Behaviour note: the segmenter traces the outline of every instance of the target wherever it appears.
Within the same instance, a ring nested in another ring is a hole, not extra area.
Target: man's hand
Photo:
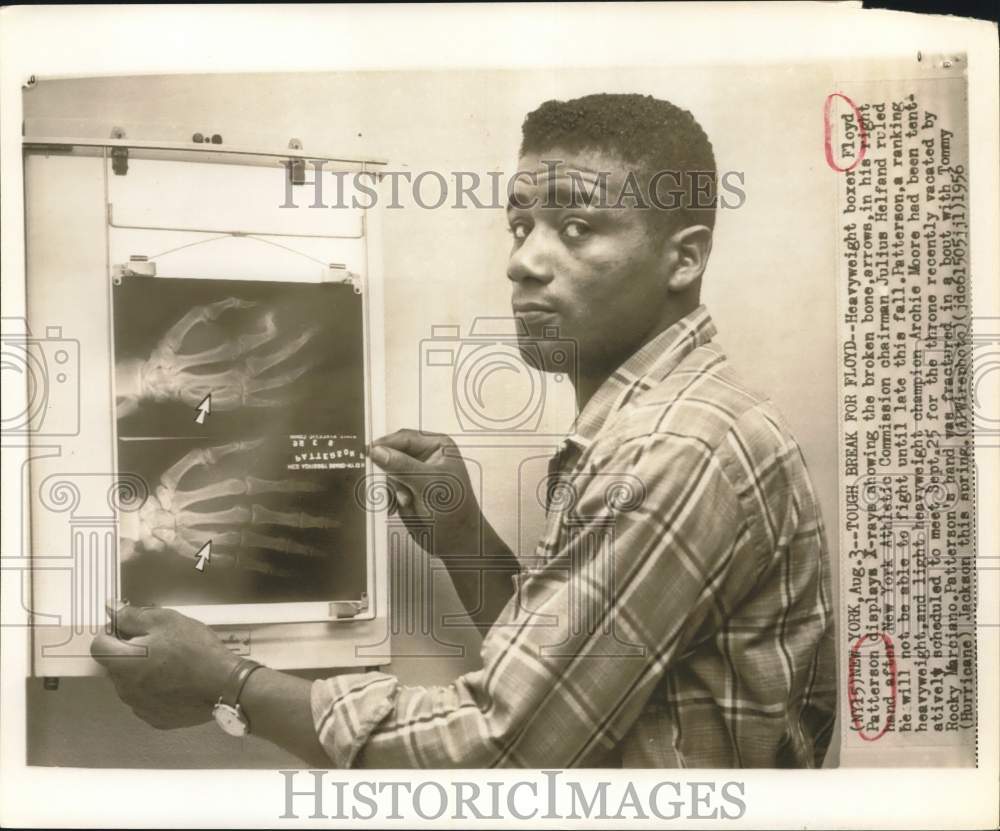
[[[483,634],[487,632],[513,593],[512,575],[518,571],[517,560],[483,515],[464,462],[455,443],[446,435],[420,433],[413,430],[401,430],[375,441],[370,450],[372,460],[387,473],[396,497],[397,510],[411,536],[419,545],[424,545],[427,520],[431,520],[432,548],[428,553],[441,559],[447,568],[457,593],[471,619]]]
[[[417,527],[417,521],[433,520],[433,551],[427,552],[444,560],[452,556],[477,556],[483,553],[481,549],[483,538],[491,529],[483,516],[465,464],[453,440],[444,434],[430,434],[404,429],[383,437],[373,442],[370,453],[372,459],[388,476],[395,495],[398,513],[412,533]]]
[[[117,637],[101,633],[91,643],[91,655],[109,672],[119,696],[139,718],[158,729],[170,729],[200,724],[211,719],[212,706],[218,699],[231,672],[239,660],[206,625],[171,610],[124,605],[116,610],[109,610]]]

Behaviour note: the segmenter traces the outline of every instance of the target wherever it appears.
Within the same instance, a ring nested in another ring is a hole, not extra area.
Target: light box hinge
[[[114,285],[121,285],[125,278],[137,276],[156,277],[156,263],[149,260],[147,256],[143,255],[131,255],[128,262],[124,264],[115,264],[112,268],[112,281]]]
[[[110,154],[113,174],[117,176],[124,176],[128,174],[129,151],[127,147],[119,146],[112,146]],[[121,140],[126,138],[126,134],[123,128],[115,126],[111,132],[111,138],[117,140]]]
[[[363,280],[360,274],[349,271],[344,263],[329,263],[323,271],[321,277],[321,282],[326,283],[339,283],[350,284],[353,288],[355,294],[362,294],[363,290]]]
[[[332,618],[339,619],[348,619],[356,617],[361,614],[368,611],[369,607],[369,600],[367,594],[362,594],[361,599],[356,601],[334,601],[329,604],[330,614]]]

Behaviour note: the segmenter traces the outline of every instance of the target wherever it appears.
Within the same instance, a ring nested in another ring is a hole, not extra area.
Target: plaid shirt
[[[836,694],[829,570],[822,522],[800,450],[776,410],[739,383],[723,353],[710,342],[716,329],[702,306],[652,340],[609,377],[585,407],[549,470],[547,528],[535,554],[515,580],[518,589],[482,642],[483,667],[441,687],[407,687],[384,673],[348,674],[314,682],[311,706],[319,739],[335,765],[377,767],[593,767],[616,763],[629,767],[809,767],[821,765],[831,736]]]

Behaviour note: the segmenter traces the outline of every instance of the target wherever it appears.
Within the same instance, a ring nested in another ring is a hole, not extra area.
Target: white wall
[[[558,72],[411,72],[303,75],[141,77],[41,82],[24,96],[27,135],[109,136],[112,126],[123,127],[130,138],[188,141],[194,132],[220,133],[228,145],[283,148],[294,135],[309,152],[388,158],[392,170],[514,170],[522,117],[542,101],[600,91],[631,91],[655,94],[691,109],[712,139],[720,169],[743,171],[748,202],[739,210],[721,212],[703,296],[720,329],[719,340],[745,378],[774,397],[801,441],[836,549],[836,404],[833,224],[825,221],[834,198],[834,179],[823,163],[821,109],[828,79],[810,68],[768,70],[719,67],[701,72],[692,69]],[[501,210],[409,209],[385,213],[387,416],[389,430],[418,424],[420,343],[437,323],[467,326],[476,316],[507,314],[509,293],[504,264],[509,240]],[[36,763],[123,766],[286,765],[287,756],[251,740],[238,749],[212,725],[167,735],[148,730],[118,705],[105,681],[79,679],[51,693],[29,684]],[[483,469],[485,507],[501,534],[513,542],[517,534],[516,454],[509,449],[476,452]],[[475,663],[471,655],[438,663],[404,658],[393,665],[407,683],[442,682]],[[568,392],[555,394],[554,411],[565,412]],[[527,535],[540,524],[539,510],[527,518]],[[284,198],[276,176],[275,200]]]

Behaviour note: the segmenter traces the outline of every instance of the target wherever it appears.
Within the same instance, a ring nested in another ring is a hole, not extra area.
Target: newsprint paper
[[[998,646],[1000,399],[997,27],[988,22],[862,9],[856,4],[764,4],[5,8],[2,12],[3,293],[2,758],[0,821],[22,827],[566,827],[985,828],[998,826]]]

